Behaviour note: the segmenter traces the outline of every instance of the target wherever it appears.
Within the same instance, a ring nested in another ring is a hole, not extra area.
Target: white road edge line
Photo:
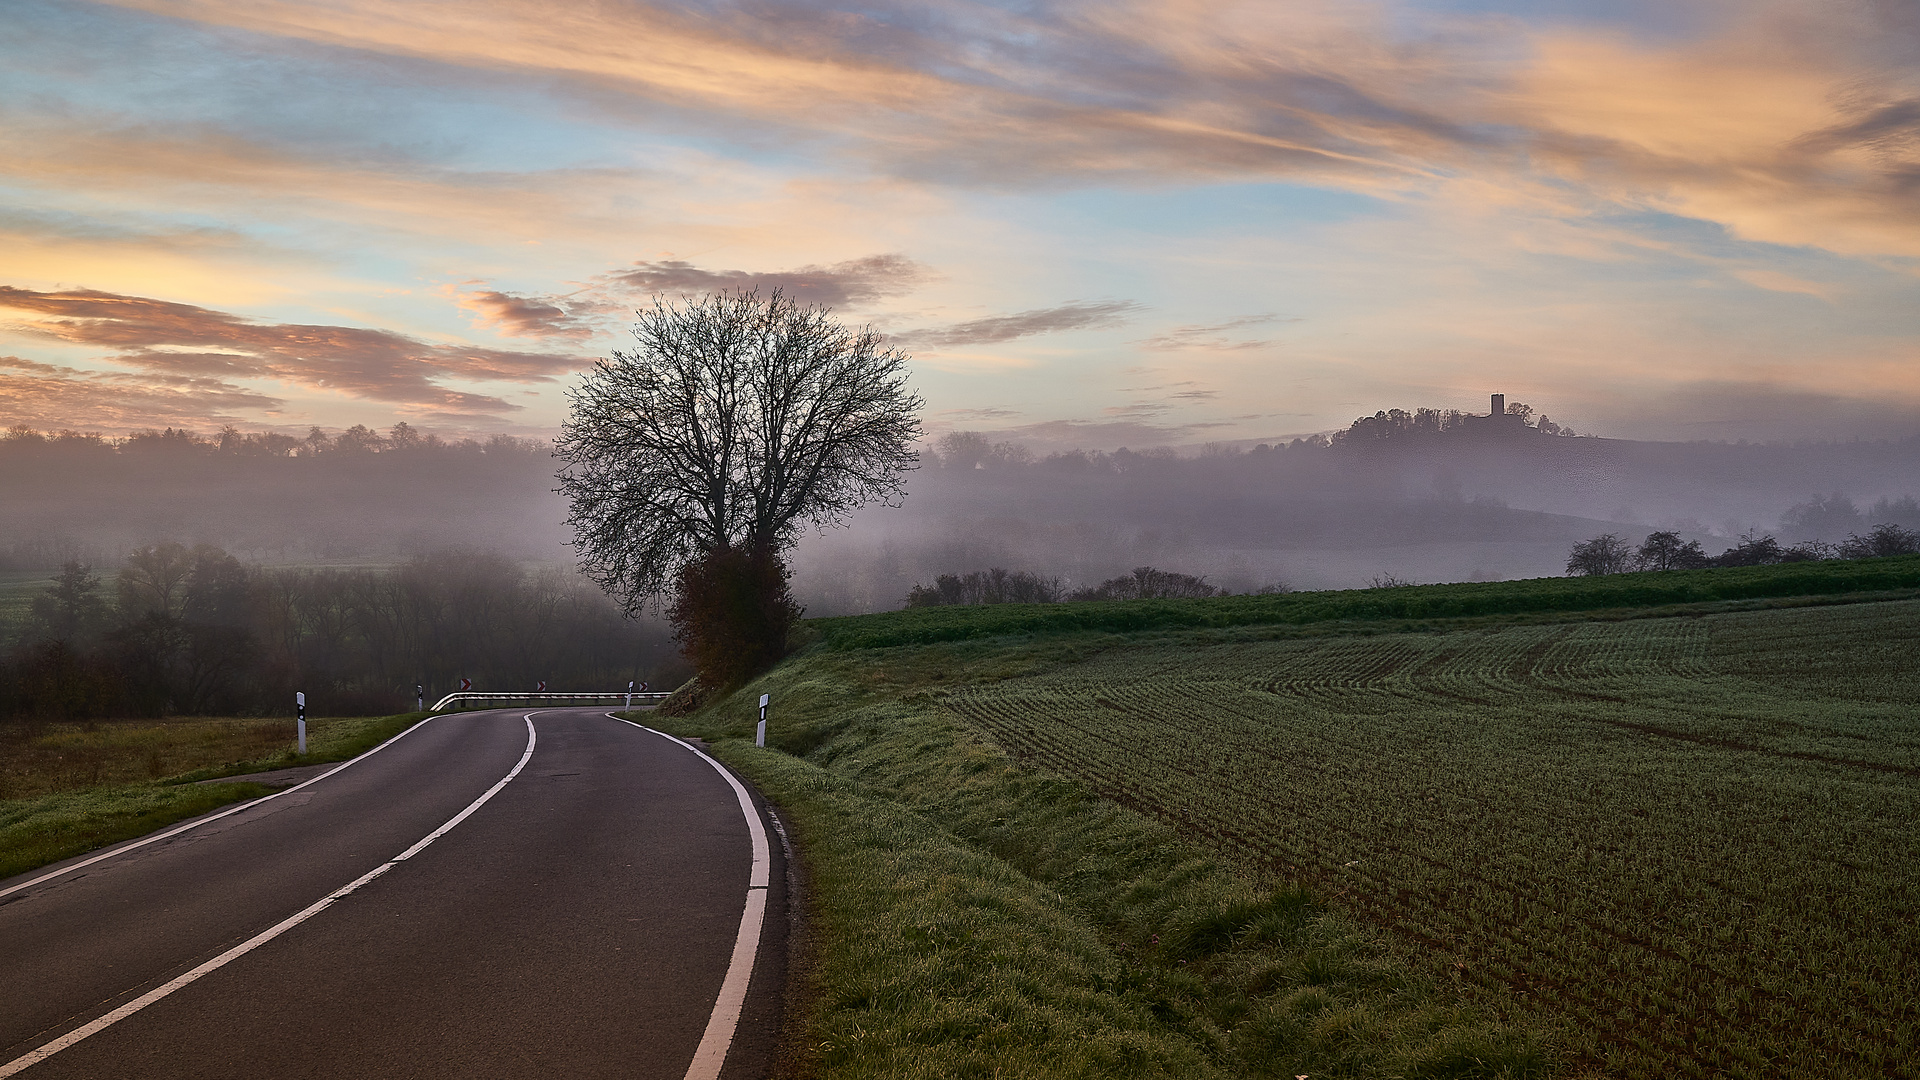
[[[0,890],[0,898],[102,861],[168,838],[292,793],[333,775],[384,749],[438,717],[427,717],[391,738],[326,772],[274,794],[243,802],[222,811],[198,818],[184,825],[115,847],[89,858]]]
[[[529,735],[524,753],[509,773],[442,826],[397,856],[290,917],[191,970],[96,1019],[0,1067],[0,1080],[22,1071],[166,997],[297,926],[414,855],[476,811],[519,774],[530,759],[537,738],[530,713],[523,717]]]
[[[677,743],[705,760],[732,787],[751,833],[752,865],[743,915],[729,965],[707,1026],[684,1080],[717,1080],[735,1034],[746,996],[763,927],[770,872],[770,851],[767,835],[746,787],[719,762],[686,741],[607,712],[606,716]]]

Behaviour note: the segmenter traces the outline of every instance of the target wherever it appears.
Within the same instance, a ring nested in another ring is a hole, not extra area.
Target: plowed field
[[[1221,644],[1129,646],[1040,675],[958,690],[939,701],[1019,755],[1175,825],[1244,861],[1323,884],[1343,905],[1410,944],[1489,1005],[1560,1022],[1585,1069],[1617,1077],[1913,1077],[1920,1054],[1920,600],[1682,618]]]

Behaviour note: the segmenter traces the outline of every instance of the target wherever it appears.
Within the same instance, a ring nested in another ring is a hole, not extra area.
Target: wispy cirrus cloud
[[[1042,334],[1117,326],[1144,307],[1131,299],[1101,301],[1075,301],[1053,307],[970,320],[942,327],[907,331],[889,335],[892,341],[906,348],[950,348],[999,343]]]
[[[943,424],[950,425],[956,423],[1005,420],[1022,415],[1021,411],[1003,407],[989,406],[976,408],[942,410],[934,414],[937,421]]]
[[[1384,194],[1509,207],[1535,199],[1589,206],[1670,207],[1775,243],[1838,243],[1847,249],[1920,253],[1914,66],[1920,35],[1904,4],[1861,4],[1810,15],[1803,3],[1759,0],[1733,16],[1709,3],[1687,4],[1689,32],[1636,37],[1630,15],[1596,7],[1578,19],[1489,18],[1401,3],[1248,2],[1198,6],[1176,0],[1068,4],[1012,11],[968,2],[873,4],[854,12],[810,1],[743,7],[633,3],[559,12],[537,0],[494,0],[468,5],[404,5],[375,0],[123,0],[124,5],[280,37],[568,88],[608,117],[823,149],[894,176],[993,187],[1206,179],[1289,179]]]
[[[579,356],[426,343],[388,330],[328,325],[268,324],[189,304],[89,290],[41,292],[0,285],[0,307],[26,316],[6,326],[10,331],[69,344],[109,349],[112,362],[155,376],[213,379],[268,379],[357,398],[459,416],[494,416],[521,408],[498,397],[456,390],[440,384],[445,379],[538,383],[585,363]]]
[[[1252,327],[1267,325],[1282,321],[1278,315],[1260,314],[1240,317],[1215,324],[1196,324],[1179,326],[1165,333],[1139,341],[1142,348],[1157,351],[1199,350],[1216,351],[1237,351],[1264,348],[1274,344],[1273,340],[1236,337],[1236,332]]]
[[[1223,421],[1207,420],[1174,424],[1155,422],[1155,413],[1119,416],[1098,420],[1055,420],[996,429],[990,433],[995,442],[1004,440],[1023,444],[1040,453],[1077,449],[1112,449],[1120,447],[1144,448],[1184,444],[1231,425]]]

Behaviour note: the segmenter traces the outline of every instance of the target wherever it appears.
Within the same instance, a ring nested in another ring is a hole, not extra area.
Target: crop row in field
[[[904,611],[811,620],[830,649],[862,649],[987,638],[1012,634],[1127,633],[1181,629],[1349,622],[1414,622],[1528,614],[1610,611],[1792,597],[1824,597],[1920,588],[1920,555],[1883,558],[1482,583],[1468,583],[1199,599],[921,607]]]
[[[1920,854],[1912,831],[1920,794],[1920,601],[1604,623],[1516,626],[1481,631],[1126,648],[1040,675],[958,691],[938,700],[1012,750],[1261,866],[1324,883],[1350,908],[1424,950],[1470,993],[1497,1007],[1555,1019],[1583,1041],[1585,1064],[1615,1077],[1893,1076],[1913,1068],[1920,1042]]]

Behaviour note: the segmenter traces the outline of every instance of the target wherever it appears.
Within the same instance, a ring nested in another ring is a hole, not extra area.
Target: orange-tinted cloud
[[[567,299],[519,296],[493,289],[458,293],[456,303],[478,316],[480,324],[504,337],[583,339],[593,336],[598,328],[579,304],[567,305]]]
[[[453,415],[495,415],[521,408],[500,398],[450,389],[437,381],[450,378],[548,383],[555,374],[584,364],[577,356],[428,344],[390,331],[341,326],[256,323],[231,314],[180,303],[87,290],[46,293],[0,285],[0,307],[29,315],[8,329],[69,344],[112,349],[112,361],[155,375],[213,379],[270,379],[362,399],[399,404]]]
[[[1632,37],[1631,14],[1597,6],[1588,26],[1429,13],[1411,4],[1159,0],[1059,5],[1017,12],[953,1],[847,11],[809,2],[715,8],[639,3],[560,7],[534,0],[394,4],[383,0],[122,0],[128,6],[289,38],[570,87],[604,114],[671,128],[833,148],[830,155],[919,180],[997,186],[1278,177],[1390,195],[1518,205],[1549,197],[1575,215],[1602,207],[1657,208],[1722,223],[1748,239],[1920,256],[1920,89],[1911,59],[1920,43],[1908,5],[1884,3],[1819,8],[1778,0],[1699,8],[1692,36]]]
[[[213,378],[149,373],[91,372],[9,356],[0,356],[0,425],[47,426],[51,422],[63,427],[120,431],[159,426],[205,426],[247,421],[245,414],[276,410],[283,401]]]

